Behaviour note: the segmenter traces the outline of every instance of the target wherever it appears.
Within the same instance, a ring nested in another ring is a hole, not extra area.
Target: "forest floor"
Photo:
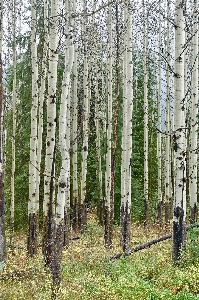
[[[132,255],[115,260],[110,260],[110,257],[117,253],[121,252],[119,245],[119,229],[115,227],[115,234],[114,243],[112,249],[106,250],[103,244],[103,228],[98,225],[94,216],[90,214],[86,231],[79,239],[71,241],[69,248],[63,251],[63,281],[56,299],[63,300],[88,300],[92,299],[107,300],[150,300],[167,299],[184,300],[182,299],[194,300],[199,299],[199,242],[192,247],[188,246],[188,253],[179,266],[175,267],[172,263],[171,248],[171,239],[161,242],[150,247],[132,254]],[[8,250],[8,259],[5,268],[0,274],[0,300],[47,300],[51,299],[51,276],[48,269],[44,268],[43,258],[41,253],[34,258],[28,258],[26,251],[26,240],[25,236],[16,234],[15,241],[16,248]],[[164,234],[165,232],[158,230],[156,226],[151,226],[150,229],[145,229],[142,225],[136,224],[132,224],[132,248],[145,242]]]

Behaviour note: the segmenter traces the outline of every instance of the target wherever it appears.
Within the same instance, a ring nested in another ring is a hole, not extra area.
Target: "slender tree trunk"
[[[111,169],[111,163],[112,135],[112,79],[113,81],[112,72],[113,65],[112,60],[112,7],[110,4],[108,12],[108,46],[107,44],[108,51],[107,64],[108,96],[107,120],[107,142],[106,165],[106,194],[104,214],[105,214],[104,219],[104,224],[105,228],[104,237],[105,245],[109,248],[112,244],[113,225],[112,212],[113,207],[111,205],[111,174],[112,176]]]
[[[180,252],[186,240],[185,222],[186,212],[186,200],[185,196],[186,182],[186,177],[185,173],[186,167],[186,147],[185,136],[186,132],[185,115],[185,106],[184,83],[184,63],[185,59],[184,55],[185,35],[185,25],[183,11],[184,5],[184,1],[180,0],[176,0],[175,15],[175,44],[174,87],[174,132],[173,136],[174,144],[174,165],[175,169],[174,176],[174,205],[173,228],[173,260],[175,264],[180,257]]]
[[[0,145],[0,264],[4,264],[2,263],[5,262],[6,258],[6,247],[5,226],[5,207],[4,188],[3,167],[3,139],[1,138]],[[2,28],[3,8],[3,0],[1,0],[0,3],[0,20],[1,18],[0,25],[0,132],[2,138],[3,135],[3,129],[4,131],[2,119],[3,115],[3,83],[2,78],[3,78],[2,57],[2,38],[3,40],[2,33]]]
[[[77,231],[78,225],[78,162],[77,158],[78,146],[78,107],[77,86],[78,82],[77,63],[77,47],[75,47],[74,54],[73,76],[73,128],[73,152],[72,159],[73,181],[72,203],[72,221],[73,229]]]
[[[149,222],[149,195],[148,191],[149,189],[148,168],[148,72],[147,68],[148,48],[148,24],[146,11],[145,4],[144,0],[143,0],[144,18],[143,23],[144,21],[144,62],[143,60],[144,68],[144,191],[145,211],[145,226],[147,226]]]
[[[124,81],[125,91],[123,101],[124,116],[125,120],[123,120],[123,141],[122,154],[124,158],[122,159],[123,163],[123,174],[122,178],[124,181],[122,184],[124,188],[123,200],[121,204],[121,229],[122,243],[123,251],[128,251],[130,248],[130,226],[131,220],[130,216],[131,206],[131,177],[132,155],[132,122],[133,100],[133,75],[132,52],[132,15],[130,11],[128,6],[130,3],[129,1],[124,10],[124,20],[126,25],[125,40],[124,72]]]
[[[101,98],[99,92],[99,86],[100,70],[99,66],[97,66],[95,74],[94,84],[95,88],[95,117],[96,137],[96,141],[97,159],[98,165],[96,174],[98,179],[99,193],[98,214],[99,220],[102,226],[103,222],[101,217],[103,213],[103,209],[102,205],[103,201],[103,190],[102,171],[102,165],[101,146],[101,142],[102,128],[100,124],[102,121],[102,103],[100,103],[104,100],[99,98]]]
[[[126,65],[127,57],[127,35],[125,31],[124,36],[124,43],[123,64],[123,102],[122,107],[123,115],[122,136],[122,147],[121,168],[121,196],[120,217],[120,227],[121,231],[120,236],[120,243],[123,248],[124,246],[124,215],[126,191],[126,187],[125,183],[126,177],[126,170],[125,166],[126,162],[126,126],[127,128],[126,122],[127,116],[126,118],[127,112],[126,100],[127,96],[127,86],[126,73],[127,63]],[[124,11],[124,22],[126,25],[127,13],[127,7],[125,4]]]
[[[12,98],[13,120],[12,141],[12,163],[11,184],[11,196],[10,217],[10,222],[11,232],[10,241],[11,245],[13,243],[14,231],[14,206],[15,197],[14,192],[15,188],[14,184],[15,170],[15,145],[16,125],[16,108],[17,88],[16,67],[17,63],[16,42],[16,2],[17,1],[13,0],[13,4],[12,13],[13,11],[12,26],[13,46],[13,94]]]
[[[170,4],[168,0],[167,3],[167,35],[166,50],[167,54],[166,71],[166,84],[167,82],[166,91],[166,154],[165,161],[166,159],[165,166],[165,227],[167,228],[170,222],[170,218],[171,218],[170,214],[171,200],[172,192],[171,171],[171,144],[170,140],[171,140],[170,134],[171,136],[170,115],[171,88],[170,71],[170,48],[171,50],[170,43],[170,21],[169,23],[170,15]]]
[[[115,10],[116,24],[115,28],[116,36],[116,60],[115,65],[116,63],[115,70],[116,74],[115,75],[116,79],[115,80],[115,98],[113,102],[114,109],[113,122],[113,142],[112,149],[113,147],[112,153],[111,174],[111,184],[110,199],[111,215],[110,217],[112,225],[114,221],[114,206],[115,180],[115,170],[116,166],[117,150],[117,142],[118,138],[117,133],[118,115],[119,105],[119,88],[120,74],[119,65],[120,67],[119,60],[119,46],[120,48],[119,41],[119,20],[118,3],[116,3]]]
[[[101,132],[102,141],[100,149],[102,148],[103,144],[104,142],[105,144],[105,138],[104,136],[106,132],[106,120],[105,113],[106,115],[106,110],[105,106],[106,106],[105,102],[106,97],[105,78],[105,66],[103,58],[104,53],[104,49],[102,45],[101,47],[102,52],[101,55],[101,77],[102,83],[100,107],[101,117],[100,124],[101,124],[100,128]],[[97,151],[99,151],[99,155],[101,155],[101,173],[100,170],[100,160],[99,163],[99,179],[101,187],[100,190],[100,201],[98,207],[98,214],[100,223],[103,227],[104,223],[104,213],[105,201],[104,194],[105,196],[104,189],[105,191],[104,186],[103,173],[103,165],[105,165],[105,154],[103,155],[100,154],[100,150]]]
[[[68,138],[70,141],[70,126],[68,130],[67,123],[71,121],[67,117],[68,103],[70,95],[70,77],[74,59],[74,51],[73,38],[72,31],[68,23],[70,24],[70,17],[66,15],[67,20],[65,31],[67,37],[65,41],[65,67],[63,80],[62,85],[62,90],[60,107],[59,126],[59,141],[62,163],[59,177],[58,182],[58,191],[56,207],[55,224],[55,235],[54,250],[52,271],[53,275],[53,283],[61,283],[61,270],[62,250],[64,242],[64,210],[66,202],[67,192],[67,187],[69,178],[70,170],[70,158],[69,151]],[[66,1],[65,8],[65,13],[70,14],[70,8],[69,3],[70,2]],[[68,210],[68,204],[67,207]]]
[[[84,34],[83,40],[84,62],[83,88],[84,92],[83,103],[83,130],[82,149],[82,153],[81,174],[81,181],[80,202],[80,229],[83,233],[86,227],[86,216],[87,212],[86,207],[86,192],[87,184],[86,186],[87,168],[88,146],[88,133],[89,111],[89,74],[88,53],[89,49],[87,44],[88,40],[86,28],[86,21],[85,19],[83,26],[83,36]],[[84,0],[84,11],[86,12],[87,8],[86,7],[86,1]]]
[[[37,23],[36,10],[36,1],[32,0],[31,3],[31,49],[32,71],[32,95],[31,118],[31,122],[30,145],[30,152],[29,175],[29,191],[28,214],[28,222],[29,226],[28,233],[28,242],[27,247],[28,253],[32,256],[37,253],[37,241],[39,221],[39,208],[36,212],[36,196],[36,191],[38,183],[37,178],[38,180],[37,151],[37,122],[38,100],[38,66],[37,55],[36,32]]]
[[[198,195],[197,186],[197,176],[198,144],[197,146],[198,140],[198,2],[199,1],[195,0],[193,10],[193,35],[192,58],[192,67],[191,90],[191,107],[190,130],[190,145],[189,158],[190,156],[189,163],[189,184],[190,206],[190,222],[193,223],[197,220],[197,193]]]
[[[159,2],[159,24],[158,43],[159,52],[158,65],[158,98],[157,102],[158,110],[158,125],[157,144],[158,170],[158,221],[159,225],[162,225],[162,176],[162,133],[161,124],[162,120],[161,103],[161,95],[162,89],[161,80],[162,82],[161,75],[161,27],[162,29],[161,22],[161,12],[160,14],[161,6],[161,2]]]
[[[52,267],[53,248],[54,240],[54,225],[54,199],[55,173],[55,154],[56,146],[55,142],[56,138],[56,94],[58,54],[58,30],[59,26],[60,2],[56,0],[51,0],[50,32],[49,35],[49,58],[48,81],[48,88],[47,111],[47,126],[46,149],[45,165],[44,188],[44,196],[43,211],[44,215],[43,228],[43,252],[45,261],[47,265]]]
[[[42,141],[43,133],[43,116],[44,100],[46,92],[47,67],[48,45],[48,1],[44,0],[43,4],[44,28],[44,35],[42,59],[41,74],[41,82],[39,91],[38,106],[38,129],[37,150],[37,168],[38,172],[36,174],[36,182],[37,182],[36,186],[35,207],[35,212],[39,212],[40,189],[41,169],[41,161],[43,145]]]

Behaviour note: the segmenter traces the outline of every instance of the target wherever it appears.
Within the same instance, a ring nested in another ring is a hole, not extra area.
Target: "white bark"
[[[39,208],[39,191],[40,185],[41,165],[41,156],[42,146],[43,126],[43,110],[44,100],[46,89],[47,66],[47,59],[48,51],[47,47],[48,43],[48,1],[44,0],[43,4],[44,10],[44,45],[43,49],[42,66],[41,83],[39,91],[39,97],[38,102],[39,100],[38,119],[38,133],[37,154],[37,169],[38,169],[36,182],[37,182],[36,189],[36,193],[35,200],[36,198],[35,209],[37,212]]]
[[[16,108],[17,88],[16,68],[17,64],[16,47],[16,4],[15,0],[13,0],[13,13],[12,26],[13,46],[13,90],[12,99],[13,119],[12,139],[12,164],[11,183],[11,204],[10,209],[11,227],[12,235],[14,228],[14,206],[15,197],[14,193],[15,189],[14,183],[15,171],[15,145],[16,125]]]
[[[44,201],[43,206],[44,216],[48,217],[47,216],[48,209],[48,205],[50,201],[50,186],[51,178],[54,182],[53,178],[55,174],[52,170],[54,162],[53,160],[55,148],[55,143],[56,121],[56,95],[57,75],[58,53],[58,33],[59,25],[60,1],[52,0],[51,3],[50,29],[49,40],[49,58],[48,81],[48,88],[47,111],[47,126],[46,149],[45,165],[44,188]]]
[[[148,47],[148,24],[146,10],[144,0],[143,0],[144,18],[143,23],[144,21],[144,55],[143,53],[144,57],[143,63],[144,67],[144,189],[145,209],[145,220],[146,224],[148,223],[149,215],[149,196],[148,192],[149,188],[148,171],[148,72],[147,67]]]
[[[86,224],[85,223],[85,212],[86,190],[86,186],[87,168],[88,146],[88,136],[89,108],[89,94],[90,96],[89,87],[89,69],[88,52],[89,50],[87,44],[88,38],[86,28],[86,21],[85,19],[83,26],[83,54],[84,64],[83,85],[83,110],[82,114],[83,122],[83,129],[82,148],[82,152],[81,173],[81,188],[80,192],[81,218],[81,230],[83,231]],[[86,12],[86,1],[84,1],[84,9]]]
[[[184,27],[185,27],[182,4],[182,0],[176,0],[176,18],[175,41],[175,63],[174,70],[175,74],[174,83],[174,102],[174,137],[175,157],[174,155],[175,163],[175,194],[174,201],[175,207],[182,207],[185,213],[186,208],[185,203],[185,199],[182,199],[182,193],[186,187],[184,182],[185,176],[184,172],[185,164],[185,121],[184,84],[184,52],[183,48],[185,44],[185,34]]]
[[[105,198],[105,213],[106,217],[105,224],[105,244],[107,244],[108,245],[112,243],[110,234],[111,224],[110,216],[111,212],[111,161],[112,155],[111,157],[112,139],[111,141],[112,135],[112,101],[113,103],[112,94],[112,82],[113,78],[112,73],[113,64],[112,57],[112,50],[113,52],[112,45],[112,7],[110,4],[108,14],[108,29],[107,60],[107,94],[107,125],[106,136],[107,142],[106,165],[105,188],[106,193]]]
[[[101,203],[103,198],[102,183],[102,167],[101,148],[101,137],[102,129],[100,125],[101,115],[101,109],[99,92],[98,79],[99,81],[98,74],[99,71],[97,67],[96,74],[96,78],[94,86],[95,86],[95,117],[96,135],[96,144],[97,154],[98,166],[97,173],[99,185],[99,198],[100,196],[99,202]],[[101,210],[101,207],[100,208]]]
[[[4,143],[4,135],[3,114],[3,106],[4,108],[3,101],[3,74],[2,51],[3,29],[3,0],[0,0],[0,53],[0,140],[0,192],[0,271],[1,271],[3,267],[6,260],[6,248],[5,227],[5,207],[4,186],[4,175],[3,177],[4,169],[3,171],[4,166],[3,147],[5,146]]]
[[[127,30],[126,34],[127,38],[127,45],[126,66],[126,84],[127,88],[126,99],[127,112],[126,119],[126,133],[127,137],[126,142],[127,140],[126,147],[127,145],[126,152],[126,186],[125,191],[126,199],[126,203],[128,203],[128,213],[130,213],[131,201],[131,170],[132,148],[132,122],[133,100],[133,72],[132,51],[132,15],[130,11],[128,9],[127,18]]]
[[[170,111],[171,91],[171,87],[170,72],[169,68],[171,63],[170,56],[170,26],[169,17],[170,19],[170,4],[168,0],[167,5],[167,36],[166,49],[167,53],[166,74],[166,84],[167,82],[166,91],[166,154],[165,161],[166,159],[165,168],[165,201],[166,209],[165,213],[166,223],[168,223],[169,213],[170,200],[172,195],[171,172],[171,149],[170,136],[171,132],[170,119]]]
[[[73,174],[72,173],[73,188],[73,197],[72,201],[73,205],[73,209],[75,210],[77,206],[78,196],[78,163],[77,159],[78,143],[78,106],[77,87],[78,82],[77,63],[77,49],[75,46],[74,55],[73,75],[74,76],[73,83],[73,120],[72,124],[73,132],[72,136],[73,144],[72,166]],[[75,213],[77,213],[76,210]]]
[[[198,2],[199,1],[195,0],[193,10],[194,8],[193,15],[193,31],[194,37],[193,35],[192,54],[192,67],[191,90],[191,107],[190,130],[190,147],[189,176],[189,189],[191,212],[191,219],[192,223],[196,217],[196,210],[195,212],[197,204],[197,169],[198,151],[197,146],[198,138]]]
[[[56,224],[60,226],[63,222],[64,216],[64,208],[66,203],[67,191],[70,169],[70,158],[69,154],[70,140],[70,120],[71,119],[67,118],[70,104],[69,100],[70,96],[70,76],[74,60],[74,49],[72,27],[68,26],[68,22],[66,22],[66,28],[65,28],[67,36],[65,43],[65,67],[63,80],[62,85],[62,90],[60,107],[59,126],[59,142],[61,155],[62,159],[62,163],[61,167],[60,174],[58,181],[58,190],[56,212]],[[70,23],[70,17],[71,9],[67,0],[65,8],[68,15],[67,18]],[[67,203],[67,207],[69,207],[69,203]]]
[[[184,63],[185,59],[184,55],[185,37],[185,24],[183,12],[183,8],[184,2],[181,0],[176,0],[175,5],[175,49],[174,80],[174,133],[173,137],[174,143],[174,210],[173,227],[174,231],[173,236],[173,258],[175,263],[179,257],[181,248],[184,243],[185,239],[184,232],[184,223],[186,215],[186,198],[184,197],[185,193],[186,185],[186,176],[185,172],[186,168],[186,145],[185,136],[186,132],[185,125],[185,104],[184,81]]]
[[[123,117],[122,140],[122,153],[121,186],[121,192],[122,196],[121,207],[121,242],[123,246],[123,250],[127,251],[129,247],[130,237],[130,221],[131,199],[131,185],[132,145],[132,122],[133,100],[133,74],[132,51],[132,15],[128,7],[129,2],[125,5],[124,12],[124,22],[126,25],[124,39],[124,47],[123,76],[123,87],[124,85],[123,94]]]
[[[126,65],[127,57],[127,36],[125,32],[124,34],[124,45],[123,64],[123,102],[122,106],[123,110],[123,116],[122,135],[122,149],[121,168],[121,208],[124,207],[126,191],[126,187],[125,183],[126,177],[126,126],[127,116],[126,118],[127,112],[127,106],[125,105],[127,96],[127,86],[126,73],[127,63]],[[124,22],[126,25],[127,17],[127,7],[125,4],[124,11]]]
[[[37,165],[37,120],[38,98],[38,66],[37,55],[36,32],[37,21],[36,14],[36,1],[32,0],[31,3],[31,50],[32,72],[32,95],[31,118],[31,122],[30,145],[30,151],[29,174],[29,191],[28,212],[28,216],[32,214],[36,213],[35,207],[36,203],[36,186],[37,182],[36,182],[38,170]]]
[[[161,27],[162,29],[161,23],[161,21],[162,23],[160,9],[161,11],[161,4],[159,1],[159,24],[158,43],[159,52],[158,63],[158,98],[157,102],[158,110],[158,126],[157,143],[157,147],[158,167],[158,221],[161,225],[162,223],[162,136],[161,131],[162,133],[161,124],[162,119],[161,106],[161,94],[162,90],[161,79]]]

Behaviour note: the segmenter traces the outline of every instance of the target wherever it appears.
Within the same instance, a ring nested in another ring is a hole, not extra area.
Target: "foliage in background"
[[[28,177],[29,149],[30,118],[31,98],[31,82],[30,53],[29,48],[23,55],[17,65],[18,96],[17,111],[16,152],[15,194],[15,206],[16,210],[15,219],[15,224],[16,228],[27,226]],[[132,214],[133,220],[143,220],[144,216],[143,174],[144,155],[143,148],[143,77],[143,67],[141,62],[139,62],[138,84],[137,95],[135,95],[133,117],[132,121],[133,131],[132,137],[133,141],[132,168]],[[91,98],[91,105],[89,139],[87,185],[88,186],[86,197],[88,206],[99,206],[99,185],[97,173],[98,164],[95,143],[96,133],[94,121],[94,100],[94,92],[92,89]],[[151,202],[151,217],[155,217],[156,206],[157,182],[157,171],[156,142],[157,134],[154,128],[154,124],[149,121],[149,193]],[[121,180],[121,139],[122,117],[122,96],[119,96],[118,126],[117,130],[118,138],[116,165],[115,190],[115,223],[119,225],[119,217],[121,196],[120,192]],[[7,201],[7,215],[9,216],[10,192],[11,158],[12,122],[12,109],[7,111],[5,118],[5,125],[7,129],[6,160],[6,168],[5,193]],[[63,71],[63,56],[60,55],[58,69],[58,99],[57,112],[59,112],[59,100],[61,88],[61,82]],[[152,84],[154,79],[150,71],[149,82],[149,109],[150,115],[155,114],[152,99]],[[102,132],[101,143],[102,164],[103,174],[105,171],[105,162],[104,155],[106,151],[106,146],[105,133]],[[12,68],[10,67],[7,77],[9,97],[11,102],[12,84]],[[78,88],[79,102],[79,126],[81,126],[81,119],[82,87],[80,84]],[[56,167],[58,175],[60,164],[60,154],[57,146]],[[81,168],[81,139],[80,137],[78,151],[79,171]],[[43,145],[45,145],[46,126],[45,125],[46,116],[45,103],[44,104],[44,136]],[[42,208],[43,188],[41,184],[40,200]],[[81,80],[82,74],[82,70],[80,65],[79,77]],[[43,171],[44,150],[42,150],[43,157],[42,164]],[[41,183],[43,182],[43,173],[41,173]],[[119,94],[122,95],[122,88]]]

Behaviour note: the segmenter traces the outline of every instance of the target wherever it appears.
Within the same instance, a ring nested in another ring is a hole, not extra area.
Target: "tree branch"
[[[145,243],[135,247],[131,249],[129,250],[131,251],[116,254],[114,255],[110,258],[111,260],[116,259],[118,259],[122,257],[128,256],[135,252],[139,251],[143,249],[145,249],[157,243],[168,239],[172,237],[172,233],[171,233],[164,235],[154,239]],[[195,223],[197,224],[191,224],[193,225],[186,226],[186,231],[190,229],[195,227],[199,227],[199,223]]]

